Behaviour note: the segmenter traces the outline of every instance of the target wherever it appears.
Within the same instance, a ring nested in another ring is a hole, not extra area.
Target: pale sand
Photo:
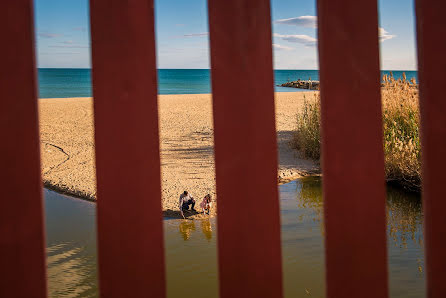
[[[215,186],[211,94],[202,95],[163,95],[159,96],[162,181],[162,207],[166,216],[177,216],[179,194],[186,189],[197,199],[198,206],[205,194],[209,193],[216,199]],[[65,193],[92,200],[96,199],[94,160],[94,139],[92,98],[66,98],[62,99],[39,99],[42,169],[45,186]],[[313,162],[298,158],[288,144],[296,127],[296,114],[303,101],[304,96],[313,96],[312,92],[292,92],[288,93],[276,93],[276,124],[278,139],[279,161],[278,178],[280,183],[287,182],[305,175],[319,173],[319,166]]]

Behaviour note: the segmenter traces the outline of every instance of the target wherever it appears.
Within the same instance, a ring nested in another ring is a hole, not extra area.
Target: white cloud
[[[379,41],[382,42],[386,40],[392,39],[392,38],[396,37],[396,35],[392,35],[388,33],[385,29],[380,27],[378,30],[379,30]]]
[[[317,39],[307,35],[283,35],[275,33],[274,32],[273,36],[289,42],[298,43],[305,45],[307,47],[312,47],[316,46],[317,42]]]
[[[84,27],[73,27],[75,28],[71,28],[75,31],[79,31],[86,32],[86,28]]]
[[[51,53],[45,52],[41,52],[40,55],[73,55],[80,54],[80,52],[57,52]]]
[[[279,50],[292,50],[292,48],[290,47],[284,46],[279,44],[275,44],[273,43],[272,45],[274,49]]]
[[[89,48],[89,46],[81,45],[51,45],[47,47],[54,48]]]
[[[292,25],[296,26],[300,26],[310,28],[317,28],[317,17],[315,16],[301,16],[299,17],[290,18],[286,19],[281,19],[274,22],[277,24]]]
[[[279,24],[291,25],[304,27],[311,28],[317,28],[317,16],[299,16],[301,17],[296,17],[292,18],[276,20],[274,23]],[[396,37],[396,35],[389,34],[384,28],[380,27],[379,29],[378,27],[379,33],[379,41],[382,42]]]
[[[197,37],[208,36],[209,34],[208,32],[205,32],[201,33],[195,33],[182,35],[185,37]]]
[[[39,32],[38,35],[39,37],[48,38],[54,38],[64,36],[61,34],[49,33],[43,32]]]

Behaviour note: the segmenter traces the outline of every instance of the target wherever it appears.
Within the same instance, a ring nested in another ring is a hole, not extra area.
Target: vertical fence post
[[[422,157],[422,172],[425,244],[425,256],[427,287],[427,297],[446,297],[446,258],[445,254],[446,248],[446,217],[444,213],[446,209],[446,192],[444,186],[444,171],[446,167],[446,99],[443,86],[446,67],[446,60],[445,56],[446,50],[446,22],[444,15],[446,8],[446,3],[442,1],[416,0],[418,52],[419,83],[421,123]]]
[[[270,5],[270,0],[209,0],[209,17],[212,73],[213,107],[215,138],[216,175],[218,199],[218,241],[220,288],[220,297],[282,297],[282,291],[279,203],[277,185],[277,159],[273,83]]]
[[[35,69],[33,17],[32,0],[27,0],[21,1],[5,1],[0,4],[0,32],[5,44],[0,47],[0,56],[2,68],[0,75],[0,159],[1,170],[0,177],[3,192],[0,202],[0,297],[46,297],[45,248],[43,216],[42,187],[40,173],[40,162],[37,99]]]
[[[99,275],[100,293],[102,297],[165,297],[165,278],[161,200],[156,67],[153,0],[122,1],[118,0],[90,0],[91,21],[93,81],[98,202],[97,206]]]
[[[386,246],[385,185],[380,93],[377,0],[358,1],[354,0],[318,0],[318,24],[321,92],[322,134],[323,185],[324,197],[327,295],[329,297],[388,297]]]

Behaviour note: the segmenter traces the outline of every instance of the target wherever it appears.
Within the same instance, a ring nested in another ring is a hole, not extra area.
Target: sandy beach
[[[212,103],[210,94],[194,95],[160,95],[159,100],[162,191],[162,208],[166,216],[172,216],[178,208],[178,198],[181,191],[188,190],[199,202],[209,192],[216,199],[215,186],[212,117]],[[40,130],[43,180],[46,187],[79,197],[92,200],[96,200],[94,157],[94,135],[92,98],[64,98],[62,99],[39,99]],[[304,96],[313,96],[313,92],[276,93],[276,124],[279,156],[278,183],[284,183],[298,178],[302,176],[319,172],[319,166],[312,161],[300,159],[288,145],[292,132],[296,127],[296,114],[303,102]],[[188,119],[185,121],[178,121],[178,119]]]

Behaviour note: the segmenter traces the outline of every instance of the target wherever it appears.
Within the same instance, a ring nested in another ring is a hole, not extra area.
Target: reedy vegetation
[[[382,90],[382,106],[383,138],[385,158],[385,171],[387,180],[397,182],[406,188],[415,191],[420,191],[421,185],[421,149],[419,129],[420,122],[419,117],[418,90],[415,79],[407,80],[404,73],[403,78],[398,80],[394,79],[392,75],[383,77]],[[304,100],[303,108],[298,112],[297,121],[297,127],[291,145],[304,157],[319,160],[321,152],[320,125],[320,98],[319,94],[315,94],[313,98]]]

